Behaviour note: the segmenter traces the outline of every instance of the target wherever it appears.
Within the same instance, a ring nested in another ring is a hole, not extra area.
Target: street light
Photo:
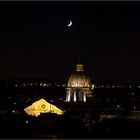
[[[134,104],[134,112],[136,110],[136,106]]]
[[[117,105],[117,113],[116,117],[118,120],[119,116],[119,113],[120,105]]]

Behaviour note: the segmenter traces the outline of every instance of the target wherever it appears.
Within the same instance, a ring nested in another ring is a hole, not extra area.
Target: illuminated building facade
[[[62,115],[63,113],[63,111],[54,105],[49,103],[45,100],[43,99],[41,99],[35,102],[30,106],[24,109],[25,112],[29,115],[38,117],[41,113],[55,113],[59,115]]]
[[[83,64],[77,64],[76,66],[76,70],[70,77],[68,81],[67,87],[66,90],[66,102],[85,102],[87,101],[87,97],[92,95],[92,85],[89,77],[85,75],[83,67]]]

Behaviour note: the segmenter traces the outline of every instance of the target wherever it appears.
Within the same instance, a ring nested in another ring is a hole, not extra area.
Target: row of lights
[[[121,85],[103,85],[97,86],[96,84],[95,88],[132,88],[132,86],[131,85],[127,86]],[[140,84],[139,86],[136,87],[139,88],[140,88]]]
[[[29,83],[31,84],[27,83],[28,84],[22,83],[24,84],[15,84],[15,87],[21,86],[25,87],[26,86],[39,86],[46,87],[51,86],[51,83],[48,84],[44,83]],[[62,86],[60,85],[55,83],[55,86],[60,87],[58,86]],[[61,85],[64,87],[65,87],[65,84]]]
[[[131,84],[130,86],[114,85],[110,86],[112,85],[104,85],[98,86],[96,85],[92,85],[92,90],[95,86],[95,88],[132,88]],[[29,83],[31,84],[27,83],[27,84],[23,83],[23,84],[18,85],[20,84],[15,84],[15,87],[21,86],[25,87],[26,86],[39,86],[46,87],[51,86],[50,82],[49,84],[43,83]],[[55,86],[59,87],[62,85],[55,83]],[[82,85],[75,85],[73,86],[72,84],[72,87],[74,87],[78,86],[83,87]],[[65,87],[67,85],[64,84],[61,86]],[[140,86],[137,87],[140,88]]]
[[[15,87],[21,86],[25,87],[26,86],[39,86],[46,87],[51,86],[50,82],[49,84],[43,83],[29,83],[31,84],[27,83],[28,84],[22,83],[24,84],[15,84]]]
[[[132,88],[132,86],[123,86],[119,85],[121,86],[117,85],[108,86],[110,85],[108,85],[104,86],[106,85],[103,85],[99,86],[95,86],[95,88]],[[140,86],[139,87],[140,89]]]
[[[55,86],[59,87],[62,85],[60,84],[55,83]],[[65,87],[67,85],[63,84],[62,86]]]

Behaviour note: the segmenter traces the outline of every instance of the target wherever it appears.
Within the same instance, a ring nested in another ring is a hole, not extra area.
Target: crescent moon
[[[70,21],[71,22],[67,25],[68,27],[72,26],[72,21]]]

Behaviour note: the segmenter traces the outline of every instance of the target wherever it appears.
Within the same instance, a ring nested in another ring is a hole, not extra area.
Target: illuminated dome
[[[67,90],[66,93],[66,102],[86,102],[86,97],[87,97],[92,94],[91,89],[92,91],[92,85],[89,77],[85,75],[83,68],[83,65],[81,64],[77,64],[76,66],[76,70],[70,77],[68,81],[67,87],[66,90]]]
[[[68,85],[67,86],[68,88],[73,87],[82,88],[80,87],[86,88],[90,88],[91,86],[91,82],[89,77],[85,75],[84,71],[83,70],[83,65],[81,64],[77,64],[76,66],[76,70],[70,77],[68,81]]]

